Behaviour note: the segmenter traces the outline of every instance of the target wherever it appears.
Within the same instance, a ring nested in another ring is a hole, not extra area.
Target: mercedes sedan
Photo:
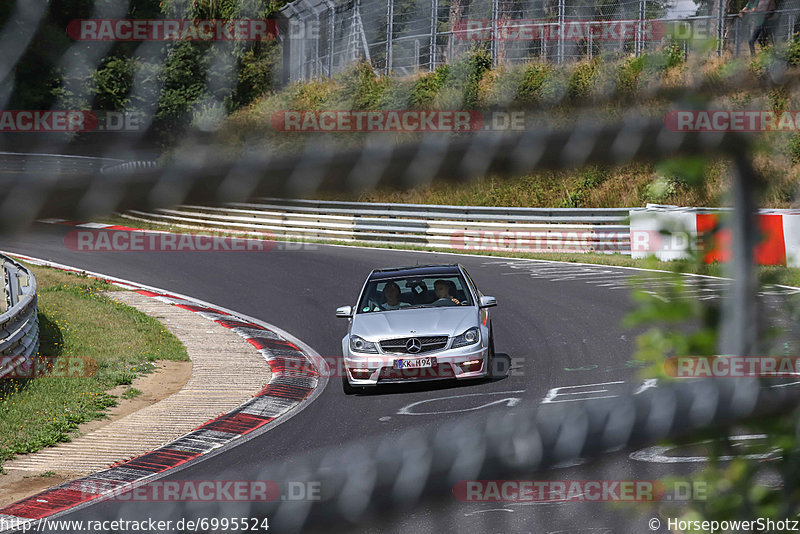
[[[496,305],[496,298],[482,295],[461,264],[433,265],[374,270],[368,277],[362,289],[356,306],[341,306],[336,311],[337,317],[349,319],[348,333],[342,340],[343,361],[342,380],[344,392],[350,394],[382,383],[445,379],[470,379],[490,376],[494,354],[494,342],[488,308]]]

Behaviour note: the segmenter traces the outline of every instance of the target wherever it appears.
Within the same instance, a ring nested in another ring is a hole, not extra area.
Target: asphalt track
[[[507,376],[477,383],[435,383],[387,387],[375,394],[344,396],[337,378],[332,379],[319,397],[301,413],[266,434],[169,476],[163,480],[251,480],[260,477],[259,466],[274,464],[291,465],[295,457],[371,436],[385,436],[417,425],[449,421],[463,413],[509,409],[547,399],[558,402],[610,395],[643,384],[631,363],[636,332],[623,329],[619,322],[632,306],[627,280],[641,272],[600,266],[581,267],[559,264],[393,250],[315,245],[280,245],[273,250],[258,252],[79,252],[66,248],[63,238],[70,226],[37,224],[29,234],[0,238],[0,250],[29,255],[185,294],[267,321],[298,337],[323,356],[340,356],[340,342],[347,324],[334,316],[335,307],[353,303],[366,275],[375,267],[461,262],[484,293],[497,297],[498,307],[492,310],[496,349],[512,363]],[[659,503],[630,508],[604,503],[462,503],[454,499],[447,509],[423,504],[387,524],[357,525],[352,530],[404,532],[586,532],[668,532],[665,524],[653,531],[647,523],[656,513]],[[631,461],[627,450],[588,464],[520,477],[572,480],[651,480],[688,473],[696,464]],[[99,517],[176,519],[208,516],[212,508],[196,504],[183,509],[172,503],[124,503],[104,502],[64,515],[62,519],[90,519]],[[228,503],[213,508],[213,516],[242,517],[250,511],[248,503]],[[651,282],[658,283],[659,274],[645,273]]]

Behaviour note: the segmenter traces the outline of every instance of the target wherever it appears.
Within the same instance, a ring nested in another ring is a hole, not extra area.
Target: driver
[[[440,305],[448,305],[450,301],[455,305],[459,305],[462,303],[450,294],[450,285],[448,281],[441,279],[434,281],[434,289],[437,299],[433,304]]]
[[[385,310],[395,310],[404,307],[409,307],[410,304],[400,301],[399,298],[401,291],[397,283],[390,281],[385,286],[383,289],[383,294],[385,298],[386,302],[380,306]]]

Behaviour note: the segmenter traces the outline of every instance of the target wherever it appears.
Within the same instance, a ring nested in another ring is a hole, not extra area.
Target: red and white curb
[[[22,528],[27,523],[86,505],[107,495],[124,491],[153,480],[170,471],[199,458],[204,458],[252,438],[289,419],[319,395],[327,382],[327,372],[324,362],[315,351],[289,334],[262,321],[185,296],[124,280],[14,253],[5,253],[30,263],[86,275],[196,313],[233,331],[250,343],[265,357],[271,368],[271,378],[266,387],[251,399],[232,411],[209,421],[185,435],[155,450],[88,476],[65,483],[0,509],[0,531]]]
[[[131,227],[120,225],[115,225],[103,223],[70,221],[66,219],[51,218],[49,219],[42,219],[37,222],[49,224],[60,224],[84,228],[102,230],[108,230],[131,231],[155,233],[170,233],[163,230],[148,230],[140,228]]]

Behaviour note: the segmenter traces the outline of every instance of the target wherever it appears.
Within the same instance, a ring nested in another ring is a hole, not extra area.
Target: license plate
[[[394,369],[403,369],[420,368],[433,367],[436,363],[436,359],[432,357],[424,357],[426,358],[404,359],[399,359],[395,360]]]

